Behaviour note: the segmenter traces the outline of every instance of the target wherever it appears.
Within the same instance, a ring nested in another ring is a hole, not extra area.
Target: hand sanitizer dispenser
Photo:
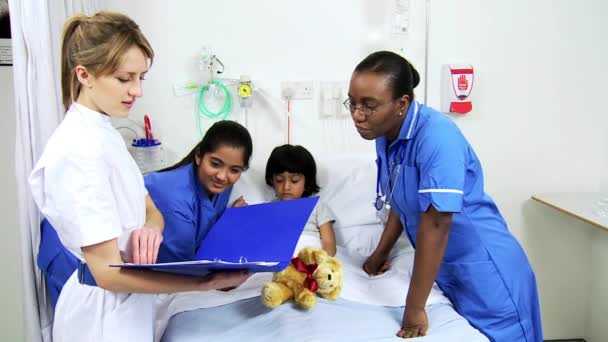
[[[448,112],[462,114],[466,114],[472,110],[472,102],[470,98],[474,82],[474,68],[470,65],[462,65],[451,64],[443,66],[441,79],[442,83],[441,92],[441,110],[444,112]]]

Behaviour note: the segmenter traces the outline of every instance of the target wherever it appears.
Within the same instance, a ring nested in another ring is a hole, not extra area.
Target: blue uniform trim
[[[426,212],[431,205],[439,212],[450,213],[456,213],[460,212],[462,208],[463,194],[454,192],[419,192],[418,200],[419,206],[421,212]]]
[[[422,189],[424,190],[419,190],[418,193],[452,193],[461,194],[465,193],[461,190],[453,189]]]
[[[83,284],[91,286],[97,286],[97,284],[95,280],[86,263],[82,262],[80,262],[78,268],[78,279],[80,284]]]
[[[86,264],[82,262],[66,248],[62,244],[57,233],[48,220],[44,219],[41,223],[40,227],[41,237],[37,260],[37,264],[44,275],[46,281],[46,285],[52,301],[54,305],[56,304],[62,289],[64,285],[67,281],[78,268],[78,279],[81,284],[96,286],[96,283]]]

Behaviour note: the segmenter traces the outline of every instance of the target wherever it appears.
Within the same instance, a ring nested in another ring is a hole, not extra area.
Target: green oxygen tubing
[[[198,104],[197,111],[197,121],[201,138],[202,139],[203,135],[203,131],[201,125],[201,116],[204,116],[208,118],[213,119],[223,116],[223,120],[227,116],[231,109],[232,102],[231,95],[227,87],[221,82],[217,80],[214,80],[209,83],[220,88],[223,92],[225,96],[225,100],[223,105],[221,109],[216,112],[211,111],[206,105],[204,99],[205,93],[209,91],[209,84],[201,87],[199,94]]]

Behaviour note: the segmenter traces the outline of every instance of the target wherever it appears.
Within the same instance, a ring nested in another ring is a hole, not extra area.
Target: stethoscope
[[[396,159],[392,162],[389,168],[388,178],[387,183],[384,190],[384,196],[381,190],[381,179],[382,163],[380,158],[377,159],[377,176],[376,193],[377,195],[374,204],[374,206],[379,212],[383,207],[390,211],[391,208],[390,203],[392,199],[399,177],[405,155],[405,142],[402,142],[399,150],[398,155],[400,155],[400,160],[398,165],[396,165],[396,171],[395,180],[393,186],[389,185],[392,181],[392,174],[395,169]]]
[[[397,154],[400,158],[399,165],[398,163],[394,183],[391,188],[392,176],[397,161],[396,157],[389,168],[388,176],[388,180],[384,190],[384,196],[381,190],[381,179],[382,163],[380,157],[377,158],[377,171],[376,198],[374,202],[374,207],[379,211],[384,208],[390,211],[391,207],[390,202],[391,202],[399,177],[405,156],[405,147],[406,141],[403,141],[400,146]],[[414,101],[414,115],[417,115],[419,108],[418,103]]]

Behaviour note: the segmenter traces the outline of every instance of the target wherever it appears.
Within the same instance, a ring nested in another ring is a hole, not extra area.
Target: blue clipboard
[[[274,272],[282,270],[289,265],[298,240],[319,198],[316,196],[284,201],[279,201],[227,209],[210,230],[192,261],[149,264],[136,264],[128,263],[109,266],[136,269],[146,269],[188,275],[203,275],[216,270],[248,270],[252,272]]]

